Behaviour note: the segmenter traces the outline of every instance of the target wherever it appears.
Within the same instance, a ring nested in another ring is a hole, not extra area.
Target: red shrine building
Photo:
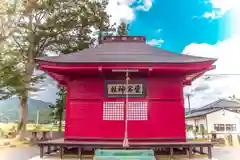
[[[186,85],[191,85],[191,82],[206,72],[214,68],[213,64],[216,59],[199,57],[174,53],[150,46],[145,41],[145,37],[137,36],[105,36],[102,44],[94,48],[87,49],[74,53],[52,57],[44,57],[36,59],[41,69],[45,71],[67,89],[65,131],[64,140],[100,139],[104,140],[123,139],[126,128],[126,119],[127,119],[128,140],[146,140],[171,141],[182,142],[186,141],[185,124],[183,87]]]

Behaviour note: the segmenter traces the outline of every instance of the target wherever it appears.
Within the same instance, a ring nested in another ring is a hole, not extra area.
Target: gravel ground
[[[40,160],[39,156],[39,149],[36,147],[18,147],[14,148],[0,149],[0,160]],[[240,158],[239,159],[240,148],[224,147],[214,147],[213,150],[213,155],[214,159],[212,160],[239,160]],[[49,159],[43,159],[46,160],[59,160],[59,158],[51,158]],[[191,159],[194,160],[208,160],[205,158],[200,158],[202,159],[197,158],[199,159]],[[182,159],[185,160],[189,160],[187,159]],[[76,159],[72,159],[70,160],[74,160]],[[63,159],[66,160],[68,159]],[[86,158],[85,160],[87,160]]]
[[[33,157],[37,156],[39,153],[39,149],[36,147],[17,147],[15,148],[5,148],[0,150],[0,160],[28,160],[32,158]]]
[[[240,148],[226,147],[214,147],[213,150],[213,157],[217,159],[218,160],[240,160]]]

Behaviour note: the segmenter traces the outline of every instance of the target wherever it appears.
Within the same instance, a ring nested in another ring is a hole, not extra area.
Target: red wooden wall
[[[182,85],[181,78],[168,77],[164,78],[146,78],[147,94],[146,98],[133,98],[128,101],[148,101],[148,121],[128,121],[129,138],[185,138],[185,125],[183,97]],[[104,79],[90,78],[81,78],[73,80],[69,82],[68,89],[67,104],[66,117],[65,138],[79,138],[83,137],[106,138],[123,138],[124,134],[124,121],[106,121],[102,120],[103,109],[103,101],[124,101],[124,99],[108,98],[104,98]]]

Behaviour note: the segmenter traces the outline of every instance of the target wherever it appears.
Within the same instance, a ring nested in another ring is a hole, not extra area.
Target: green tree
[[[109,20],[109,15],[104,11],[108,2],[106,1],[101,2],[86,0],[78,1],[80,0],[70,0],[66,1],[60,0],[29,0],[27,1],[15,1],[19,2],[14,5],[14,13],[12,17],[10,28],[14,28],[14,32],[9,36],[7,37],[8,39],[4,45],[4,51],[1,55],[1,62],[0,73],[2,73],[0,81],[0,86],[1,90],[0,94],[1,98],[8,98],[15,95],[19,97],[20,103],[20,113],[19,132],[18,136],[20,140],[25,137],[28,109],[27,102],[29,94],[30,94],[39,90],[35,85],[43,80],[45,74],[37,75],[34,72],[37,67],[34,59],[46,55],[49,51],[62,54],[78,51],[91,46],[93,42],[98,40],[91,38],[92,28],[101,32],[107,32],[112,29]],[[99,34],[99,39],[101,39],[101,34]],[[7,11],[5,15],[7,17]]]
[[[4,98],[9,97],[16,95],[19,97],[20,103],[20,119],[18,127],[18,137],[20,140],[24,139],[26,130],[26,124],[28,120],[27,116],[28,114],[28,109],[27,102],[30,92],[34,92],[38,90],[34,85],[44,76],[34,75],[35,65],[34,59],[38,56],[43,54],[42,45],[45,44],[40,41],[42,37],[38,35],[39,31],[38,26],[43,20],[44,10],[39,6],[42,5],[35,0],[29,1],[17,1],[14,17],[12,27],[15,28],[15,32],[11,36],[6,44],[7,50],[4,55],[4,57],[9,56],[12,60],[13,66],[8,68],[4,73],[3,85],[2,87],[5,92]],[[9,61],[5,60],[6,64],[9,64]]]
[[[64,118],[65,109],[66,105],[66,91],[64,87],[60,87],[58,92],[57,94],[59,98],[56,99],[56,103],[52,105],[48,106],[53,110],[51,114],[52,117],[54,121],[58,123],[59,132],[63,131],[62,130],[62,122]]]
[[[15,28],[12,27],[13,21],[12,21],[14,16],[16,12],[16,4],[17,4],[16,0],[14,0],[10,3],[8,3],[8,0],[1,0],[0,7],[0,44],[1,52],[4,46],[3,43],[4,42],[15,32]]]
[[[109,20],[111,16],[105,11],[109,2],[108,0],[104,0],[100,3],[96,1],[88,7],[90,8],[92,13],[95,16],[91,18],[94,21],[93,26],[94,35],[97,35],[97,38],[95,39],[93,39],[94,44],[97,45],[102,43],[103,36],[114,35],[116,31],[116,24],[111,24]]]
[[[117,34],[121,36],[127,36],[128,34],[128,25],[126,23],[122,22],[118,27],[117,30]]]

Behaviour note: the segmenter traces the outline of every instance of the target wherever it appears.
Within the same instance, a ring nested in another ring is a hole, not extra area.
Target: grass
[[[24,141],[20,141],[15,139],[9,139],[9,141],[12,147],[13,146],[27,146],[31,145],[29,141],[25,140]]]
[[[39,124],[41,125],[33,124],[27,124],[27,130],[30,131],[58,131],[58,126],[54,126],[50,124]],[[11,130],[13,128],[17,128],[17,124],[15,123],[10,123],[6,124],[4,123],[0,123],[0,129],[1,129],[6,132]],[[64,128],[61,129],[64,130]]]
[[[25,140],[26,141],[21,141],[14,139],[7,139],[7,142],[10,144],[6,145],[4,145],[2,144],[4,143],[0,144],[0,149],[9,148],[19,146],[23,147],[27,147],[31,146],[31,143],[30,142]]]
[[[0,145],[0,149],[12,147],[19,146],[24,147],[28,147],[32,144],[29,141],[25,140],[26,141],[21,141],[17,140],[14,138],[4,138],[6,134],[7,136],[9,132],[10,133],[16,132],[17,126],[17,124],[15,123],[10,123],[6,124],[4,123],[0,123]],[[57,126],[49,125],[41,125],[31,124],[27,124],[27,130],[30,131],[58,131],[58,127]],[[3,145],[4,141],[10,142],[9,143],[9,145]],[[1,139],[2,136],[3,139]]]

